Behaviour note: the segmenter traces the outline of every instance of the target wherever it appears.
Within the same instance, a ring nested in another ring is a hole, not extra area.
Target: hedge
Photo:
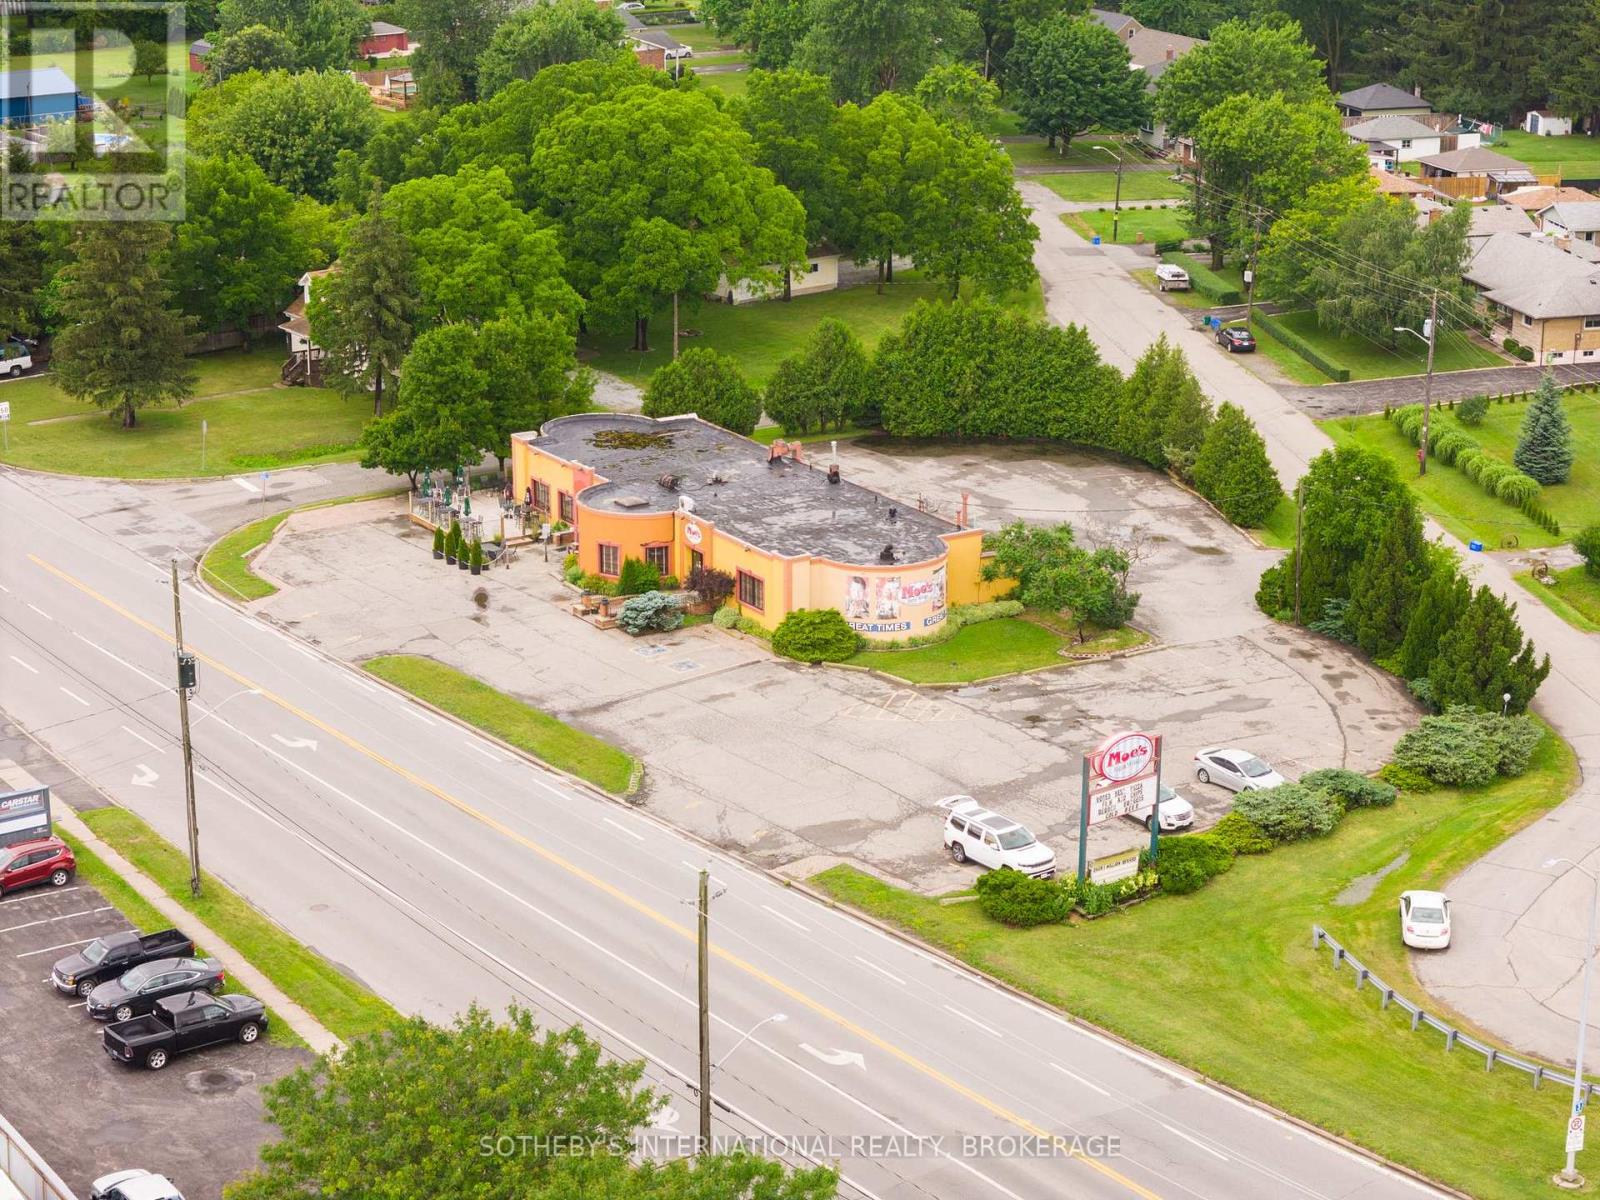
[[[1486,492],[1518,509],[1553,535],[1560,536],[1560,525],[1538,502],[1543,491],[1536,480],[1487,452],[1474,440],[1457,428],[1445,427],[1430,437],[1428,448],[1430,456],[1459,470]],[[1412,404],[1387,411],[1388,420],[1414,445],[1420,446],[1423,413],[1420,405]]]
[[[1006,925],[1021,928],[1065,921],[1072,910],[1074,897],[1072,892],[1052,881],[1033,878],[1006,866],[980,875],[975,885],[980,909],[988,916]]]
[[[1397,788],[1389,783],[1372,779],[1353,771],[1341,768],[1324,768],[1307,773],[1299,781],[1302,785],[1329,793],[1341,802],[1346,810],[1359,807],[1386,807],[1394,804],[1397,798]]]
[[[820,609],[796,609],[787,614],[771,635],[774,653],[806,663],[840,662],[853,656],[860,647],[862,638],[848,623],[842,613],[836,608]]]
[[[1173,251],[1159,254],[1163,262],[1181,267],[1188,273],[1193,289],[1218,305],[1231,305],[1243,303],[1245,298],[1233,283],[1189,255]]]
[[[1231,869],[1235,853],[1229,845],[1211,834],[1199,833],[1162,839],[1155,866],[1159,876],[1162,890],[1170,894],[1186,894],[1199,890],[1212,878]]]
[[[1348,382],[1350,378],[1350,369],[1332,363],[1297,335],[1291,332],[1275,319],[1258,308],[1254,315],[1254,321],[1275,338],[1336,382]]]

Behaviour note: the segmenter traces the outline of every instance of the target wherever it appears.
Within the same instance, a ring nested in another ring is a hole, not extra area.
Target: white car
[[[1194,812],[1191,804],[1172,789],[1164,784],[1160,786],[1159,810],[1160,814],[1160,830],[1164,832],[1188,828],[1193,824]],[[1153,817],[1151,805],[1132,810],[1128,815],[1150,828]]]
[[[1155,268],[1155,275],[1158,281],[1159,289],[1164,292],[1170,290],[1189,290],[1191,286],[1190,277],[1184,269],[1174,264],[1162,263]]]
[[[0,345],[0,373],[14,378],[33,367],[30,342],[20,338],[7,338]]]
[[[1215,783],[1234,792],[1270,789],[1284,784],[1287,780],[1266,763],[1247,750],[1223,747],[1212,747],[1200,750],[1194,757],[1196,779],[1202,783]]]
[[[974,862],[989,869],[1008,867],[1036,878],[1046,879],[1054,877],[1056,867],[1055,854],[1036,839],[1030,831],[1015,821],[985,809],[977,800],[969,796],[953,796],[940,801],[940,807],[948,810],[944,833],[944,845],[956,863]]]
[[[1451,908],[1449,899],[1441,892],[1415,890],[1402,893],[1399,900],[1402,938],[1404,945],[1421,949],[1443,949],[1449,947],[1451,934]]]
[[[185,1200],[178,1189],[164,1176],[136,1168],[117,1172],[100,1177],[91,1184],[90,1200]]]

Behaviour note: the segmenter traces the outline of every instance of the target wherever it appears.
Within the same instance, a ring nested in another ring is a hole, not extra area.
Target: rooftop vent
[[[680,476],[669,472],[661,474],[657,480],[658,485],[666,490],[673,491],[677,490],[680,482]]]
[[[896,520],[898,516],[898,508],[894,506],[890,506],[888,510],[888,519],[892,521]]]
[[[616,496],[613,500],[614,507],[626,509],[635,509],[644,507],[649,503],[645,498],[632,494]]]
[[[880,552],[878,557],[878,561],[883,564],[893,564],[896,560],[896,553],[893,544],[886,544]]]
[[[835,485],[841,483],[841,475],[839,466],[836,463],[829,466],[827,474],[827,483]]]

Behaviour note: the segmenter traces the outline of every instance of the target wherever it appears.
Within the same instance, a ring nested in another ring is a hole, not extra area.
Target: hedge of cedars
[[[1446,465],[1455,467],[1487,493],[1519,509],[1553,535],[1560,535],[1560,523],[1538,503],[1542,490],[1539,482],[1491,454],[1459,428],[1447,427],[1430,437],[1428,450],[1431,457]],[[1387,418],[1415,445],[1420,446],[1423,417],[1423,406],[1414,404],[1390,410]]]

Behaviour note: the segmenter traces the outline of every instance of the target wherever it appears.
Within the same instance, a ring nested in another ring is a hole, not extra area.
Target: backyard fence
[[[1357,992],[1369,984],[1379,994],[1381,1008],[1387,1009],[1391,1002],[1408,1013],[1412,1031],[1426,1025],[1444,1035],[1446,1052],[1461,1045],[1483,1056],[1486,1071],[1502,1065],[1529,1074],[1535,1089],[1547,1080],[1566,1087],[1573,1086],[1573,1077],[1554,1068],[1528,1061],[1472,1038],[1403,997],[1380,979],[1320,926],[1313,924],[1313,948],[1326,946],[1331,950],[1336,971],[1342,965],[1348,965],[1354,974]],[[1585,1103],[1591,1100],[1598,1084],[1586,1081],[1584,1088]]]

